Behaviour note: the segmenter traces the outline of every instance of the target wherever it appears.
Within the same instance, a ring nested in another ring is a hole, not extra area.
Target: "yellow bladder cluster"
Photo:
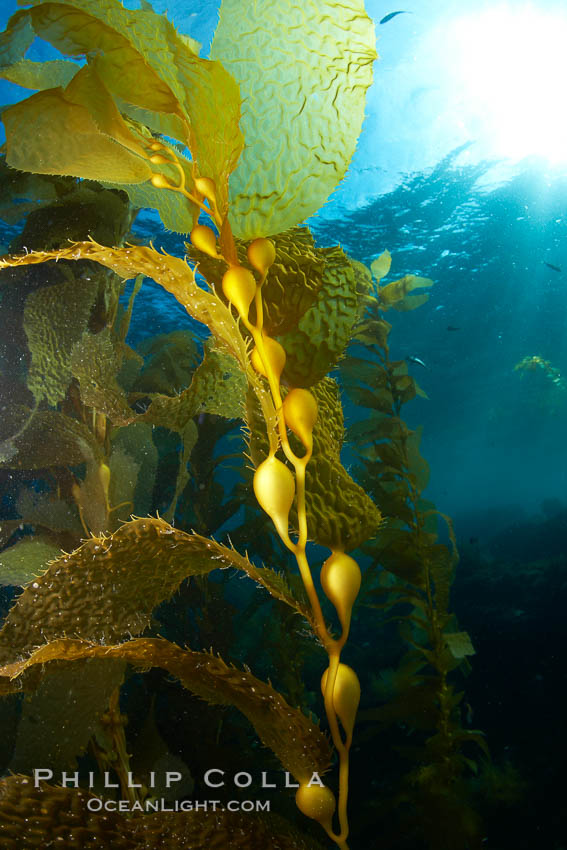
[[[340,662],[341,652],[348,638],[352,609],[360,589],[361,573],[356,561],[341,551],[333,551],[323,566],[320,579],[323,591],[335,607],[342,629],[340,638],[333,637],[326,625],[306,554],[308,534],[306,508],[305,471],[312,454],[314,429],[318,414],[317,400],[307,388],[291,388],[283,399],[279,381],[287,358],[282,344],[263,332],[262,288],[276,255],[274,244],[264,236],[253,240],[247,248],[248,261],[259,277],[238,263],[228,222],[219,216],[214,182],[208,177],[193,177],[195,191],[208,202],[208,206],[185,188],[185,176],[173,150],[166,149],[166,154],[153,154],[150,161],[178,165],[180,183],[176,186],[161,174],[155,174],[152,182],[156,186],[179,191],[209,215],[223,234],[220,241],[211,227],[198,224],[191,231],[191,242],[198,249],[212,257],[224,259],[228,267],[222,279],[222,291],[255,341],[250,358],[252,368],[268,382],[277,417],[279,441],[289,465],[276,458],[277,444],[271,446],[268,456],[256,469],[253,482],[254,492],[259,504],[271,519],[280,538],[295,556],[312,609],[317,633],[329,656],[329,665],[323,674],[321,685],[331,734],[339,756],[338,833],[334,830],[333,821],[337,804],[333,792],[326,786],[301,783],[296,795],[297,806],[307,816],[317,821],[341,850],[347,850],[348,824],[347,812],[349,752],[360,696],[360,684],[353,669]],[[295,499],[297,508],[298,538],[294,543],[289,534],[289,513]],[[306,452],[301,456],[296,455],[289,442],[288,429],[298,437]],[[255,302],[255,322],[250,321],[249,312]]]
[[[269,515],[281,537],[286,537],[288,532],[288,518],[295,494],[295,482],[292,473],[282,462],[272,455],[259,465],[255,473],[253,484],[256,497],[263,510]]]

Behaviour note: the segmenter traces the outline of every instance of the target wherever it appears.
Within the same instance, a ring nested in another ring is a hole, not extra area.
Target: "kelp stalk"
[[[297,804],[304,814],[319,821],[329,836],[343,850],[347,849],[348,825],[347,808],[350,746],[354,721],[360,697],[360,687],[355,672],[340,663],[341,652],[348,638],[351,611],[360,585],[360,571],[352,558],[341,563],[341,551],[332,551],[339,572],[346,565],[343,579],[329,584],[325,591],[337,609],[342,626],[341,638],[335,640],[327,629],[306,553],[308,533],[306,512],[305,471],[312,454],[312,431],[317,418],[317,402],[308,390],[296,388],[286,395],[287,405],[282,399],[280,379],[285,363],[285,351],[277,341],[264,334],[261,290],[269,268],[275,259],[275,250],[270,240],[260,237],[250,244],[247,251],[250,264],[260,273],[260,280],[256,283],[251,273],[241,266],[228,262],[229,268],[223,279],[223,289],[255,343],[252,364],[268,381],[277,417],[280,442],[286,458],[294,468],[295,482],[289,468],[276,458],[276,446],[272,445],[267,459],[257,468],[254,479],[254,490],[259,503],[270,517],[282,541],[295,556],[312,609],[316,632],[329,656],[329,666],[323,677],[322,688],[326,713],[333,741],[339,756],[339,798],[338,813],[340,832],[335,834],[332,824],[335,802],[328,788],[311,787],[306,779],[297,792]],[[290,539],[288,515],[295,495],[296,499],[299,535],[296,544]],[[296,455],[289,443],[287,426],[298,435],[305,448],[303,456]],[[256,323],[249,322],[248,312],[253,299],[256,304]],[[344,741],[339,728],[339,716],[346,736]],[[202,234],[199,229],[196,241],[203,245]]]

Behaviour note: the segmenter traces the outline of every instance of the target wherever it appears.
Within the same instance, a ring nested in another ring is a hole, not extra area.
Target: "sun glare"
[[[565,91],[567,80],[567,13],[537,9],[532,5],[515,3],[497,6],[462,17],[453,22],[450,38],[454,83],[458,90],[459,111],[472,137],[484,140],[494,155],[515,159],[531,155],[543,156],[554,162],[567,161],[567,110],[565,106]]]

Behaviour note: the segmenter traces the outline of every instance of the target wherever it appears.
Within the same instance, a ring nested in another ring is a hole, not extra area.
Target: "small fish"
[[[429,368],[423,360],[418,357],[410,355],[409,355],[405,357],[405,359],[408,363],[412,363],[418,365],[419,365],[427,370],[431,370]]]
[[[397,16],[401,14],[406,14],[410,12],[404,11],[397,11],[388,14],[382,18],[379,22],[379,25],[385,24]]]
[[[550,269],[556,272],[561,273],[562,269],[559,267],[550,263],[544,261],[544,265],[548,267]]]
[[[452,326],[453,325],[448,325],[447,327],[447,331],[452,331],[450,332],[459,331],[460,329],[460,327]]]

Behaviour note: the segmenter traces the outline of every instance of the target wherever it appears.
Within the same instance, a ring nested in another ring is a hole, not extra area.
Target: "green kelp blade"
[[[49,89],[38,93],[5,110],[2,116],[6,130],[7,146],[7,162],[13,168],[45,174],[56,174],[121,183],[135,183],[149,180],[152,172],[148,162],[117,143],[114,139],[100,131],[88,108],[68,100],[63,89]]]
[[[417,276],[409,273],[402,278],[379,288],[379,297],[382,310],[392,307],[399,310],[409,310],[414,309],[424,303],[428,300],[428,294],[422,294],[415,296],[409,295],[413,290],[423,288],[428,288],[434,285],[434,281],[430,279]]]
[[[128,10],[117,0],[30,0],[31,8],[24,14],[30,14],[36,33],[67,55],[78,56],[87,55],[113,96],[154,115],[153,129],[173,136],[190,148],[201,175],[215,180],[219,210],[225,215],[228,199],[228,176],[235,167],[243,147],[243,137],[239,130],[240,94],[236,82],[220,63],[198,57],[198,44],[186,36],[179,34],[164,15],[159,15],[147,8]]]
[[[423,547],[416,541],[413,532],[402,529],[391,528],[386,530],[379,535],[374,548],[374,553],[383,567],[397,577],[419,588],[425,587],[425,571],[423,559]]]
[[[380,256],[373,261],[370,267],[372,273],[377,282],[387,275],[390,269],[392,260],[391,253],[386,249]]]
[[[368,539],[376,534],[382,521],[381,513],[365,490],[355,481],[341,462],[340,455],[344,438],[343,414],[339,391],[336,382],[330,378],[326,378],[311,388],[318,405],[318,418],[313,431],[313,454],[306,470],[306,502],[309,538],[322,545],[347,550],[355,549]],[[296,515],[292,510],[292,522]]]
[[[146,147],[151,138],[148,133],[145,137],[140,134],[132,123],[127,124],[121,115],[115,103],[93,64],[82,67],[65,88],[65,97],[71,102],[86,107],[89,111],[97,126],[101,132],[117,141],[121,145],[145,159],[148,155]]]
[[[15,520],[0,520],[0,547],[4,547],[9,541],[14,534],[20,527],[23,520],[17,519]]]
[[[423,426],[419,426],[409,434],[406,441],[406,445],[408,464],[408,473],[413,484],[420,493],[426,488],[429,482],[430,472],[429,465],[420,453],[419,449],[423,430]]]
[[[369,319],[361,322],[354,330],[353,339],[357,340],[366,345],[376,346],[386,350],[388,343],[388,336],[392,326],[384,320]]]
[[[401,312],[407,312],[416,309],[429,301],[429,293],[424,293],[419,295],[409,295],[401,300],[391,304],[392,308]]]
[[[58,850],[77,850],[77,834],[101,850],[189,850],[267,850],[324,850],[314,838],[306,837],[282,818],[267,813],[229,812],[217,805],[216,810],[180,812],[167,811],[152,813],[121,814],[116,811],[92,811],[88,801],[97,798],[80,788],[62,787],[41,782],[36,786],[29,776],[15,775],[0,779],[0,828],[4,850],[28,850],[31,845],[23,842],[30,831],[29,825],[32,821],[35,846],[49,847],[56,833]]]
[[[341,360],[339,365],[342,381],[346,385],[348,393],[348,387],[360,383],[364,383],[373,388],[381,388],[385,387],[388,381],[388,375],[381,363],[375,360],[347,355]]]
[[[230,181],[230,222],[236,236],[247,239],[278,233],[301,222],[320,208],[344,176],[354,151],[363,121],[366,91],[372,80],[372,63],[376,58],[374,25],[366,14],[361,0],[344,0],[339,3],[326,0],[222,0],[218,27],[213,40],[211,57],[220,61],[234,76],[239,84],[242,98],[242,123],[246,144],[241,160]]]
[[[13,679],[32,666],[53,661],[72,661],[90,658],[121,659],[143,669],[156,666],[163,668],[178,679],[185,688],[213,704],[233,705],[249,719],[263,743],[273,751],[284,767],[299,781],[309,781],[314,772],[323,773],[330,767],[331,755],[329,741],[314,723],[299,710],[288,705],[282,696],[269,685],[256,678],[253,674],[229,666],[218,656],[183,649],[163,639],[139,638],[113,646],[94,645],[85,641],[64,639],[53,641],[36,650],[25,660],[0,667],[0,677]]]
[[[27,694],[22,706],[9,770],[14,773],[27,770],[33,765],[40,764],[49,765],[54,772],[77,769],[76,757],[85,751],[91,738],[100,727],[101,716],[107,711],[112,692],[122,684],[127,662],[115,659],[95,658],[81,661],[74,665],[65,665],[43,677],[37,689]]]
[[[173,295],[192,317],[206,325],[216,339],[218,348],[234,357],[254,391],[261,405],[270,444],[275,451],[277,447],[277,420],[270,394],[249,362],[248,346],[231,311],[218,296],[199,287],[195,280],[195,273],[184,260],[157,252],[152,248],[129,245],[124,248],[108,248],[91,241],[75,243],[68,248],[45,252],[40,251],[20,256],[0,259],[0,269],[42,263],[52,259],[65,259],[72,260],[89,259],[108,267],[125,279],[133,278],[140,274],[150,277]]]
[[[444,632],[443,637],[449,650],[455,659],[461,659],[475,654],[475,650],[468,632],[464,631],[450,633]]]
[[[36,90],[41,90],[67,86],[80,68],[78,64],[64,60],[54,60],[43,62],[35,62],[23,59],[10,65],[0,68],[0,77],[25,88]]]
[[[121,359],[118,347],[113,340],[109,328],[105,327],[100,333],[96,334],[85,331],[72,348],[69,360],[69,369],[79,383],[81,399],[83,404],[105,414],[114,425],[125,426],[138,419],[138,414],[130,408],[125,394],[116,379],[121,367]]]
[[[284,376],[291,386],[308,387],[320,380],[337,364],[351,337],[353,328],[363,312],[364,306],[361,295],[369,283],[369,275],[361,264],[353,263],[339,246],[321,249],[317,253],[324,261],[322,280],[314,302],[300,318],[297,326],[279,338],[287,354]]]
[[[228,307],[216,296],[197,285],[194,272],[183,259],[160,253],[153,248],[130,245],[124,248],[111,248],[99,245],[93,241],[76,243],[66,248],[46,252],[38,251],[25,255],[0,259],[0,268],[43,263],[52,259],[80,260],[85,259],[97,262],[114,271],[122,278],[129,279],[141,274],[151,278],[174,296],[193,318],[207,325],[211,332],[228,352],[246,369],[247,363],[247,346],[238,328],[236,320]]]
[[[114,430],[111,437],[112,444],[109,462],[111,473],[109,496],[111,505],[119,504],[123,501],[132,501],[140,515],[149,514],[152,509],[152,498],[158,464],[158,451],[152,440],[152,426],[145,423],[135,422],[128,426]],[[139,469],[134,491],[126,494],[124,486],[128,479],[120,477],[125,471],[131,481],[133,475],[126,472],[125,465],[132,470],[132,464]],[[127,515],[127,504],[120,513]],[[122,463],[121,458],[126,458],[126,464]]]
[[[169,230],[180,233],[189,233],[198,221],[199,209],[196,205],[189,202],[181,193],[157,188],[150,182],[126,184],[111,183],[106,181],[100,181],[108,188],[115,188],[126,191],[132,205],[138,209],[149,208],[157,210],[164,227]],[[177,153],[178,160],[184,171],[188,189],[192,184],[189,160]],[[154,166],[155,171],[162,173],[169,173],[167,166]]]
[[[101,462],[101,449],[95,437],[85,424],[55,410],[42,410],[34,412],[16,405],[4,411],[4,422],[13,422],[13,433],[17,434],[11,440],[14,451],[7,457],[0,457],[0,466],[9,468],[32,470],[59,466],[64,467],[88,463]],[[23,415],[28,420],[25,429],[21,427]]]
[[[31,357],[27,380],[28,387],[38,402],[45,399],[49,405],[54,406],[65,398],[72,377],[71,364],[72,349],[86,329],[99,288],[99,280],[76,279],[71,275],[68,279],[50,286],[44,286],[33,291],[26,299],[23,314],[23,325]]]
[[[363,420],[356,422],[349,426],[347,430],[347,440],[358,445],[365,445],[369,443],[376,443],[383,439],[397,440],[404,439],[409,434],[409,430],[405,422],[398,417],[382,414],[378,412],[367,417]]]
[[[159,393],[144,393],[143,397],[149,397],[151,402],[146,412],[137,416],[137,420],[168,428],[182,433],[193,417],[201,413],[206,413],[236,419],[244,417],[244,400],[246,392],[246,378],[233,358],[208,346],[205,350],[204,359],[194,372],[190,385],[178,395],[172,396]]]
[[[32,537],[27,536],[0,552],[0,585],[9,586],[22,586],[32,580],[45,569],[49,561],[56,558],[60,553],[60,549],[48,537],[36,536]]]
[[[35,34],[31,23],[31,19],[29,14],[25,12],[20,12],[10,18],[6,30],[0,33],[0,68],[11,65],[21,60],[35,39]]]
[[[358,387],[350,385],[345,387],[345,391],[352,402],[356,405],[377,410],[384,413],[390,413],[393,406],[393,397],[390,391],[385,388],[379,388],[372,390],[362,387]]]
[[[62,554],[50,564],[42,575],[28,583],[10,611],[0,632],[0,660],[9,661],[30,652],[36,646],[71,634],[84,639],[110,643],[141,632],[149,623],[152,610],[164,600],[169,598],[187,576],[209,573],[212,569],[232,567],[247,574],[274,595],[311,621],[306,609],[294,599],[288,587],[274,571],[258,568],[234,550],[201,536],[189,534],[174,528],[162,519],[149,517],[127,522],[111,535],[94,536],[70,554]]]

